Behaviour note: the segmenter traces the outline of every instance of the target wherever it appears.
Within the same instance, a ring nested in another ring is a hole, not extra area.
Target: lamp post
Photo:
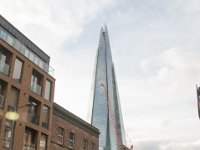
[[[28,104],[17,107],[15,107],[10,111],[6,112],[6,116],[5,114],[6,119],[10,120],[11,122],[11,136],[10,141],[9,150],[12,150],[13,148],[14,134],[14,130],[16,121],[19,119],[19,114],[17,112],[18,109],[25,107],[29,107],[29,108],[35,104],[31,103],[28,103]]]

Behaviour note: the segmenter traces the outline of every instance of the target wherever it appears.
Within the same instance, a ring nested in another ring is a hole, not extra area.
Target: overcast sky
[[[56,85],[55,92],[55,101],[64,107],[68,110],[86,120],[88,103],[90,96],[90,92],[100,29],[104,24],[107,24],[111,44],[111,48],[116,71],[122,110],[126,132],[134,145],[135,150],[199,150],[200,146],[200,122],[197,115],[197,106],[195,85],[200,83],[200,0],[13,0],[0,0],[0,13],[42,49],[51,57],[51,65],[55,70]]]

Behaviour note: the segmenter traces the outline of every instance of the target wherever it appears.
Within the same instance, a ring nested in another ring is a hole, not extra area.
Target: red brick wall
[[[96,147],[96,150],[98,150],[99,143],[98,141],[98,137],[94,137],[96,136],[90,134],[77,126],[76,126],[69,122],[64,120],[65,119],[60,118],[54,114],[53,115],[52,129],[51,144],[51,150],[66,150],[66,149],[68,146],[68,141],[69,133],[72,132],[75,134],[75,149],[78,150],[83,150],[83,142],[86,138],[88,141],[88,150],[92,150],[92,143],[95,143]],[[63,145],[59,145],[58,142],[58,128],[61,127],[63,128],[65,132],[64,133],[64,143]]]

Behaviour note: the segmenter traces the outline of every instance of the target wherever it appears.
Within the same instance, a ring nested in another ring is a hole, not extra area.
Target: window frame
[[[65,132],[64,128],[60,127],[58,127],[58,136],[57,143],[63,145],[64,143],[64,136]]]
[[[68,143],[68,147],[72,149],[75,149],[75,133],[71,132],[69,134]],[[72,135],[72,140],[71,138]],[[72,143],[72,144],[71,145],[71,143]]]

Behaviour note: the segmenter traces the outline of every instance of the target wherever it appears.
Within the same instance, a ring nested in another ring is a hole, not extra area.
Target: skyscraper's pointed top
[[[104,26],[101,27],[101,32],[107,32],[107,25],[105,23]]]
[[[104,31],[107,32],[107,26],[108,25],[104,24]]]
[[[117,83],[112,59],[109,37],[106,24],[101,27],[98,49],[97,50],[97,55],[94,74],[95,72],[92,93],[92,97],[90,112],[91,120],[91,124],[98,128],[100,132],[99,141],[99,150],[119,150],[121,144],[125,144],[126,142],[125,138],[125,134],[122,115],[121,113],[121,109],[119,95],[117,87]]]
[[[104,29],[104,27],[102,25],[100,32],[101,30],[101,33],[105,32]]]

